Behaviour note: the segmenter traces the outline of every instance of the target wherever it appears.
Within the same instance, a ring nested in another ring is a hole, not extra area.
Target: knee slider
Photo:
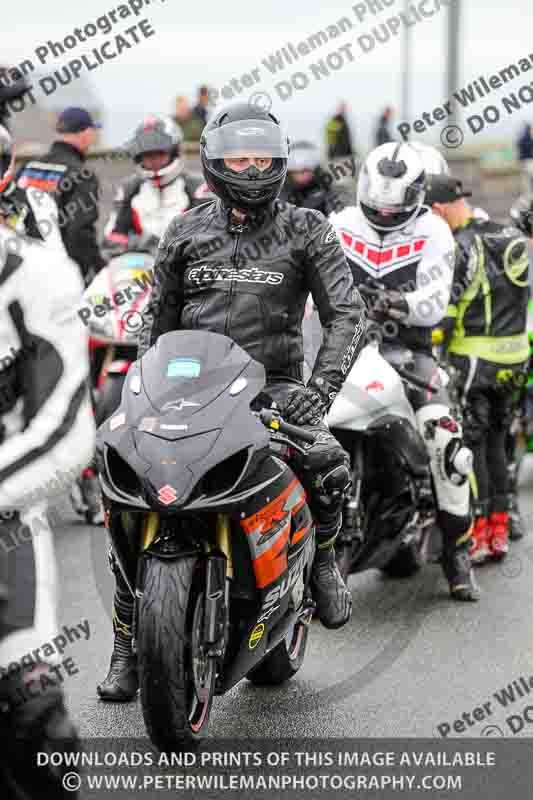
[[[350,485],[351,480],[349,469],[345,462],[334,467],[323,476],[321,482],[321,487],[324,494],[335,497],[344,496]]]
[[[444,480],[449,480],[456,485],[460,485],[464,483],[473,466],[473,457],[472,452],[463,442],[461,427],[445,408],[445,413],[431,414],[431,407],[426,407],[426,414],[420,416],[423,437],[433,465],[437,468],[440,478]]]

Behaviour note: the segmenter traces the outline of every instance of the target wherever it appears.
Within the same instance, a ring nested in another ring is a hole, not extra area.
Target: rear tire
[[[215,665],[213,660],[206,661],[208,668],[205,675],[205,693],[201,701],[196,691],[193,667],[193,647],[196,625],[203,617],[203,579],[197,571],[198,560],[195,556],[171,561],[149,558],[145,567],[144,590],[140,601],[137,646],[142,711],[148,734],[154,745],[163,752],[179,752],[195,745],[207,729],[215,685]],[[198,671],[198,658],[195,662]]]
[[[261,686],[280,685],[294,676],[302,666],[305,657],[309,628],[307,624],[299,621],[282,641],[267,655],[265,659],[246,676],[253,685]]]
[[[393,578],[409,578],[416,574],[422,567],[424,563],[424,559],[421,552],[419,543],[414,540],[405,545],[402,545],[396,554],[389,563],[384,566],[381,571],[388,577]]]

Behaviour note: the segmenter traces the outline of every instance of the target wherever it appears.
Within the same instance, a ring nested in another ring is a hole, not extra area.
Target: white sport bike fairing
[[[392,576],[410,576],[420,568],[424,560],[422,554],[425,538],[422,528],[416,526],[421,509],[433,503],[428,457],[424,443],[417,430],[415,415],[404,388],[404,381],[422,384],[415,375],[409,376],[410,352],[405,349],[386,353],[395,368],[380,353],[376,343],[365,346],[351,370],[326,419],[331,431],[351,456],[352,486],[344,505],[343,524],[336,545],[338,563],[344,578],[350,574],[372,568],[377,568]]]

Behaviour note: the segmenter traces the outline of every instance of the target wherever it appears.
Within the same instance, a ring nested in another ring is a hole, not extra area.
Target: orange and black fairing
[[[247,537],[257,587],[263,589],[271,585],[289,570],[291,556],[300,550],[312,528],[312,517],[306,501],[306,494],[303,487],[289,468],[280,477],[276,482],[257,494],[252,502],[248,502],[244,511],[245,516],[239,521]]]

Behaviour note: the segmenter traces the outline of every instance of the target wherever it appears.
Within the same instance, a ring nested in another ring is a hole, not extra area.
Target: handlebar
[[[259,412],[259,417],[262,423],[269,429],[275,432],[279,432],[291,437],[313,444],[316,440],[315,436],[312,432],[304,430],[298,426],[292,425],[284,421],[279,414],[279,413],[270,409],[264,409]]]
[[[394,367],[395,370],[402,379],[418,387],[433,394],[438,391],[438,387],[435,387],[428,383],[416,377],[410,372],[399,367]]]

